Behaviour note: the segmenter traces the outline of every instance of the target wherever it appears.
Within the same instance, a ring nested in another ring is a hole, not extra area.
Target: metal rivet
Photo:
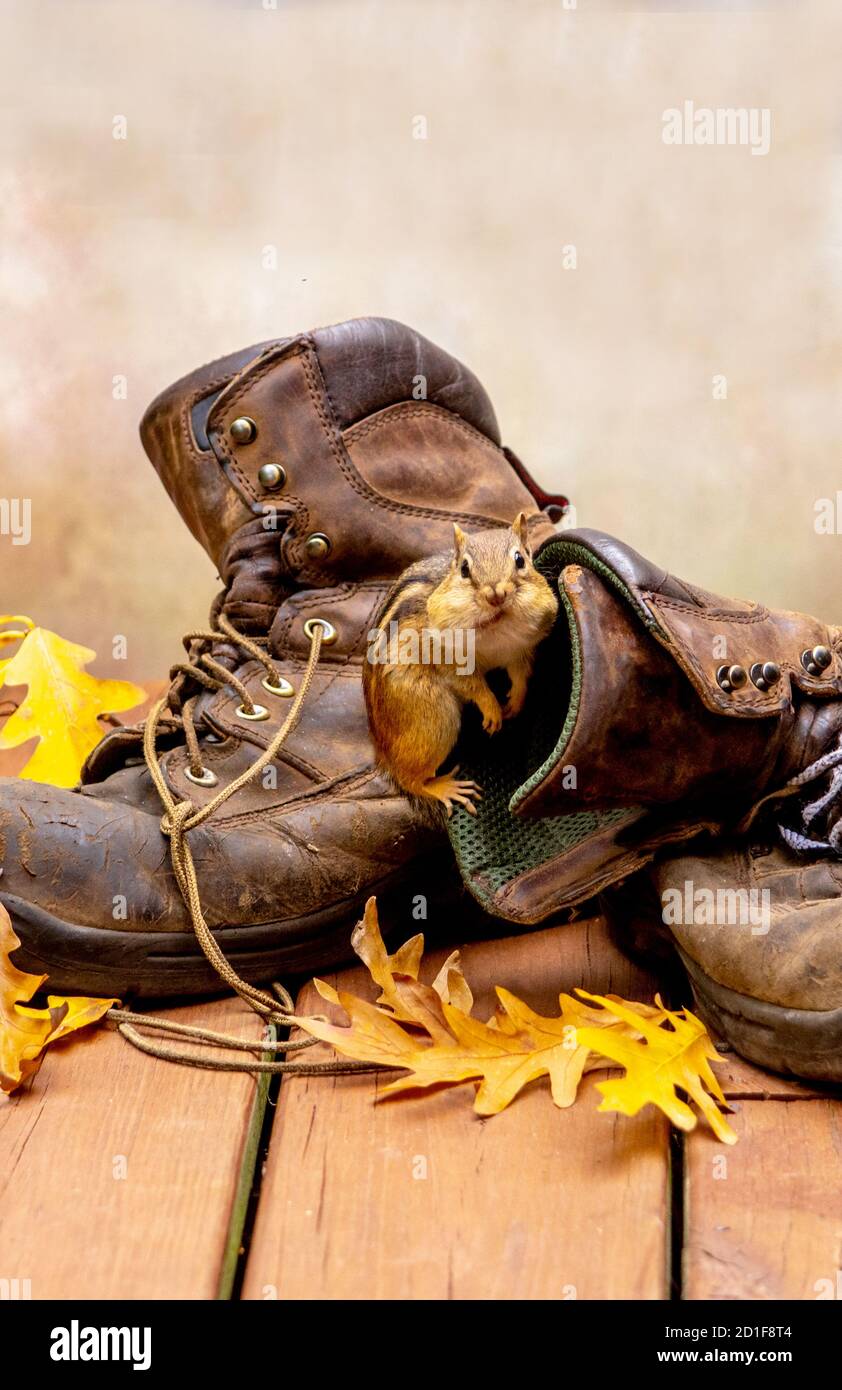
[[[235,712],[237,717],[244,720],[257,721],[261,721],[269,718],[269,712],[267,708],[258,704],[254,704],[251,711],[247,711],[243,705],[238,706]]]
[[[823,645],[818,645],[812,649],[806,649],[801,655],[801,663],[808,674],[815,677],[820,676],[830,665],[833,659],[831,651]]]
[[[279,684],[275,684],[267,678],[264,678],[261,683],[264,689],[273,695],[285,698],[288,698],[294,695],[294,688],[290,682],[281,677]]]
[[[309,536],[305,542],[305,550],[309,558],[314,559],[324,558],[329,552],[331,548],[331,543],[328,537],[321,533],[314,533]]]
[[[735,664],[730,666],[724,665],[717,668],[716,679],[721,689],[727,693],[731,693],[745,684],[748,678],[747,673],[743,667]]]
[[[781,669],[775,662],[768,662],[762,663],[758,662],[753,664],[750,670],[750,677],[755,686],[763,692],[767,691],[781,679]]]
[[[207,768],[203,767],[201,771],[201,775],[196,775],[189,769],[185,769],[185,776],[191,783],[201,786],[212,787],[218,784],[218,778],[214,772]]]
[[[230,426],[230,434],[235,443],[244,445],[253,441],[257,434],[257,427],[254,421],[249,417],[243,416],[235,419]]]
[[[265,490],[276,490],[284,486],[286,479],[286,473],[282,466],[272,463],[261,465],[258,471],[258,481]]]
[[[311,640],[314,635],[314,628],[318,625],[323,629],[322,644],[323,646],[331,645],[336,642],[338,634],[336,628],[329,622],[322,618],[310,618],[305,621],[304,626],[304,633]]]

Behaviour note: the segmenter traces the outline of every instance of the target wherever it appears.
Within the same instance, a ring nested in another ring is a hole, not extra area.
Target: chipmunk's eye
[[[470,567],[468,561],[463,559],[460,569],[461,576],[465,579],[470,578]]]
[[[522,570],[526,564],[525,556],[519,551],[514,551],[514,561],[516,568]]]

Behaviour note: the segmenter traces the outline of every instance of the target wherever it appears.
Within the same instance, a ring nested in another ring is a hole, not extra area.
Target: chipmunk
[[[458,769],[435,775],[453,749],[459,735],[464,704],[472,702],[479,708],[486,733],[494,734],[523,707],[537,645],[549,632],[557,614],[557,599],[545,578],[535,569],[527,537],[527,516],[521,511],[510,528],[495,529],[468,536],[454,523],[455,551],[416,562],[402,574],[381,608],[364,665],[363,683],[371,731],[379,762],[405,791],[443,803],[449,817],[456,803],[475,816],[481,790],[474,781],[458,779]],[[501,667],[509,674],[511,690],[504,708],[486,681],[486,672]]]

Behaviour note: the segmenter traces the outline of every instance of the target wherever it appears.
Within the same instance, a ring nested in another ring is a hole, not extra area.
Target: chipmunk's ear
[[[528,529],[526,513],[522,510],[516,517],[511,528],[518,540],[521,546],[527,553],[531,553],[528,538]]]
[[[467,536],[457,523],[453,522],[455,549],[457,556],[461,553],[465,546],[467,540]]]

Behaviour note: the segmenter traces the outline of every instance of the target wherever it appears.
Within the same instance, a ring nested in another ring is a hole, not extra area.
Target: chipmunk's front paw
[[[476,802],[482,799],[481,789],[474,780],[458,778],[459,768],[455,767],[451,772],[429,780],[423,788],[425,794],[441,802],[445,808],[448,820],[451,816],[455,806],[460,806],[473,816],[477,814]]]
[[[507,721],[518,716],[522,711],[525,701],[525,693],[517,698],[510,697],[506,702],[503,708],[503,719]]]
[[[504,717],[504,711],[500,707],[495,711],[490,713],[486,713],[483,718],[483,729],[487,734],[492,735],[500,731],[502,727]]]
[[[510,691],[503,709],[503,719],[509,720],[518,716],[524,707],[527,691],[527,683],[519,679],[513,679]]]

